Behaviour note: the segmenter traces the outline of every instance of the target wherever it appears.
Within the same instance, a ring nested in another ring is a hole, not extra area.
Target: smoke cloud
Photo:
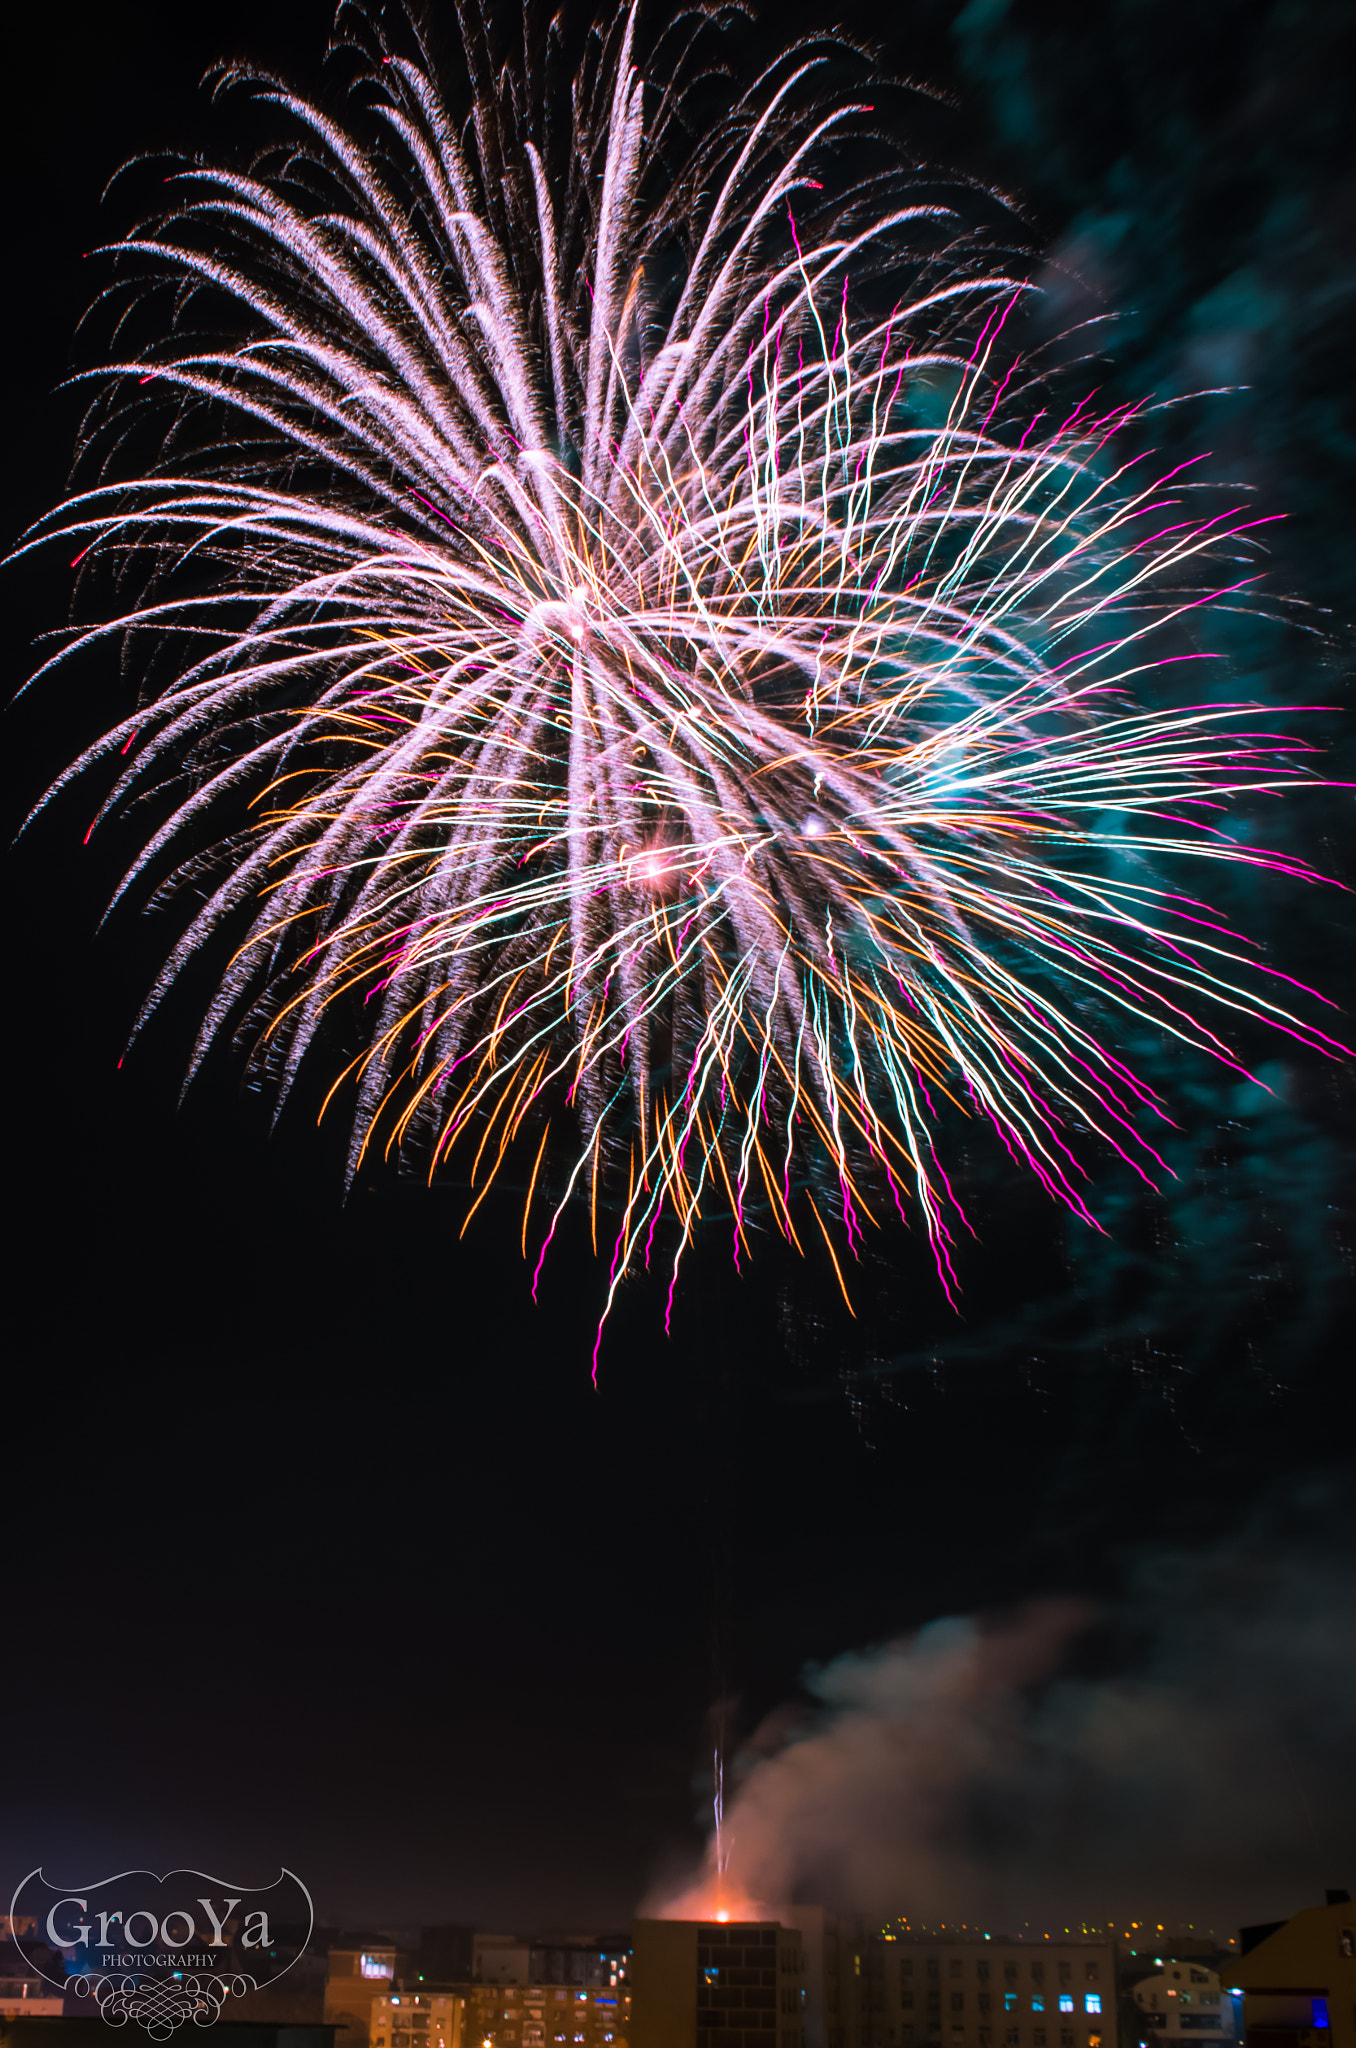
[[[1221,1931],[1321,1901],[1323,1886],[1349,1882],[1356,1825],[1351,1746],[1356,1700],[1356,1544],[1290,1540],[1272,1525],[1202,1555],[1158,1552],[1135,1561],[1123,1600],[1100,1609],[1067,1600],[1043,1600],[1005,1617],[939,1619],[909,1637],[842,1656],[803,1675],[804,1699],[766,1720],[737,1760],[723,1835],[727,1895],[740,1905],[801,1899],[993,1928],[1070,1925],[1081,1919],[1186,1919]],[[714,1884],[714,1844],[703,1876],[650,1908],[675,1915],[708,1911]]]

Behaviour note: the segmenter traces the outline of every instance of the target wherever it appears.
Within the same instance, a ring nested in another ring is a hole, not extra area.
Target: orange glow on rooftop
[[[775,1920],[778,1916],[776,1908],[746,1894],[737,1879],[732,1879],[728,1872],[707,1871],[687,1887],[671,1896],[657,1911],[657,1918],[721,1923]]]

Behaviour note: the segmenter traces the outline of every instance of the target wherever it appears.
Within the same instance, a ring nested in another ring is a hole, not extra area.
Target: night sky
[[[94,785],[49,813],[8,858],[6,1571],[1,1880],[40,1864],[61,1880],[181,1863],[263,1884],[282,1861],[308,1881],[324,1917],[349,1924],[613,1927],[700,1852],[714,1727],[749,1759],[772,1753],[792,1723],[830,1746],[883,1711],[913,1772],[932,1769],[900,1703],[921,1650],[876,1660],[893,1704],[866,1706],[859,1654],[948,1616],[1010,1617],[1054,1596],[1082,1600],[1083,1625],[1002,1696],[1005,1734],[978,1778],[948,1775],[929,1845],[893,1838],[873,1860],[816,1837],[796,1853],[801,1892],[906,1912],[1046,1913],[1269,1920],[1355,1880],[1356,1538],[1351,1511],[1352,1070],[1258,1044],[1265,1089],[1144,1051],[1179,1114],[1163,1196],[1101,1170],[1095,1204],[1106,1239],[1060,1216],[977,1138],[961,1169],[978,1228],[953,1316],[916,1244],[892,1240],[858,1270],[849,1319],[826,1264],[768,1255],[741,1280],[718,1245],[698,1245],[666,1339],[657,1287],[626,1294],[589,1385],[600,1281],[577,1223],[531,1304],[509,1196],[458,1242],[463,1191],[372,1173],[341,1203],[342,1132],[289,1112],[276,1129],[226,1051],[177,1105],[203,972],[119,1070],[126,1033],[169,939],[163,920],[99,917],[137,826],[83,849]],[[1100,376],[1111,396],[1248,387],[1165,415],[1164,446],[1200,448],[1287,519],[1272,543],[1274,583],[1308,605],[1290,626],[1231,625],[1231,695],[1341,707],[1353,616],[1353,15],[1328,0],[1109,0],[1101,7],[914,0],[839,13],[894,69],[950,97],[918,102],[918,153],[976,175],[1012,199],[1060,320],[1119,309]],[[62,491],[79,407],[55,391],[98,268],[82,254],[128,218],[98,194],[119,163],[142,149],[230,146],[197,83],[213,57],[247,51],[314,81],[330,15],[325,4],[29,8],[6,99],[8,536]],[[10,712],[4,751],[11,821],[131,698],[112,660]],[[1250,877],[1239,909],[1273,961],[1352,1008],[1351,898]],[[61,569],[9,572],[3,620],[9,685],[29,672],[33,636],[65,616]],[[1273,833],[1350,882],[1350,793],[1301,798]],[[1311,722],[1336,778],[1356,779],[1338,712]],[[827,20],[801,4],[757,34]]]

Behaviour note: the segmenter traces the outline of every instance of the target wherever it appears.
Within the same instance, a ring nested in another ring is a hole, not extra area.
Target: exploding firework
[[[938,1133],[953,1114],[986,1120],[1052,1194],[1088,1216],[1073,1138],[1091,1132],[1151,1176],[1153,1094],[1117,1054],[1118,1028],[1148,1024],[1229,1063],[1228,1023],[1256,1017],[1327,1046],[1277,1001],[1248,949],[1178,885],[1181,858],[1290,867],[1223,829],[1229,800],[1301,779],[1293,746],[1250,729],[1242,708],[1170,704],[1165,668],[1194,657],[1187,620],[1207,598],[1244,587],[1251,517],[1201,506],[1187,469],[1161,477],[1119,452],[1131,414],[1053,398],[1014,345],[1029,287],[891,153],[882,116],[837,88],[842,50],[799,46],[711,115],[707,18],[672,24],[642,69],[631,15],[567,50],[555,21],[504,52],[486,27],[463,24],[465,105],[421,36],[340,13],[355,79],[348,125],[269,76],[235,67],[221,76],[269,101],[293,139],[246,170],[182,166],[162,214],[118,245],[110,302],[138,344],[102,371],[83,446],[102,471],[26,544],[68,541],[81,568],[140,576],[135,606],[73,631],[49,669],[114,636],[151,648],[140,703],[68,772],[128,755],[100,817],[162,791],[162,820],[119,888],[200,898],[142,1015],[209,941],[225,965],[191,1062],[232,1033],[282,1103],[304,1058],[351,1036],[325,1104],[352,1119],[351,1173],[375,1150],[462,1164],[472,1215],[498,1177],[523,1188],[522,1246],[536,1273],[568,1201],[588,1201],[609,1291],[654,1255],[674,1272],[703,1217],[729,1230],[738,1261],[759,1231],[821,1235],[848,1294],[848,1259],[891,1204],[929,1236],[947,1290],[957,1220]],[[130,481],[122,451],[152,431],[154,453]]]

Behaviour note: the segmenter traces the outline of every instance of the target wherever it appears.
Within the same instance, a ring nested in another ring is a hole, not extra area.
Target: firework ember
[[[1073,1136],[1092,1132],[1151,1177],[1153,1095],[1117,1054],[1118,1027],[1152,1024],[1196,1052],[1234,1063],[1228,1025],[1255,1018],[1327,1047],[1274,996],[1279,985],[1182,883],[1182,859],[1298,868],[1223,829],[1230,800],[1299,782],[1303,763],[1241,707],[1180,704],[1190,614],[1242,578],[1252,515],[1200,506],[1189,469],[1165,477],[1121,454],[1129,415],[1051,398],[1012,343],[1029,289],[890,157],[876,113],[818,83],[842,74],[827,45],[799,47],[689,139],[710,22],[693,17],[639,67],[632,16],[567,53],[532,25],[509,55],[466,28],[467,103],[415,33],[407,48],[341,11],[358,74],[350,126],[269,77],[230,70],[293,127],[294,141],[247,171],[184,167],[159,218],[118,245],[114,301],[147,342],[101,373],[85,450],[105,467],[25,544],[68,543],[82,571],[144,572],[137,604],[75,631],[48,669],[113,636],[156,647],[138,706],[69,772],[127,754],[101,816],[162,791],[162,820],[118,890],[191,884],[200,900],[143,1013],[209,941],[224,965],[191,1064],[232,1033],[282,1101],[303,1063],[354,1032],[325,1101],[352,1121],[351,1167],[398,1147],[470,1179],[469,1219],[498,1178],[525,1188],[521,1243],[535,1275],[568,1201],[587,1202],[609,1289],[654,1257],[676,1271],[703,1218],[728,1229],[737,1261],[769,1227],[799,1245],[822,1235],[846,1294],[862,1237],[895,1209],[929,1236],[947,1289],[957,1220],[938,1133],[953,1113],[987,1121],[1050,1193],[1088,1217]],[[153,459],[130,480],[116,451],[160,420]]]

